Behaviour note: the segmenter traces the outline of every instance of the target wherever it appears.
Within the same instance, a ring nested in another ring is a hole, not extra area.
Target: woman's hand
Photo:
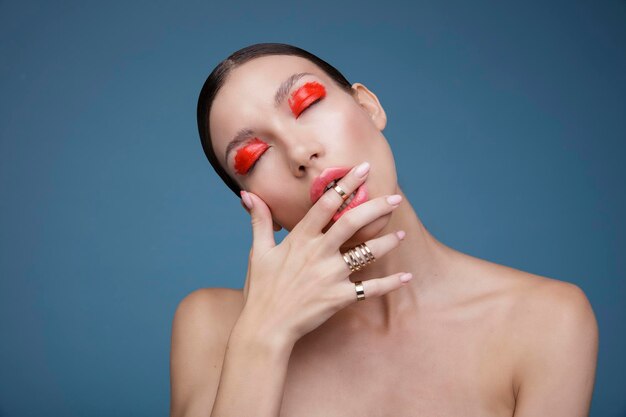
[[[351,272],[339,249],[355,232],[378,218],[391,212],[401,202],[397,196],[394,205],[387,201],[388,196],[372,199],[348,211],[331,226],[325,234],[321,232],[344,201],[334,189],[326,191],[279,245],[275,243],[272,217],[269,209],[262,199],[251,193],[247,193],[252,203],[251,213],[253,233],[253,240],[244,290],[244,307],[240,317],[251,331],[289,343],[294,343],[303,336],[318,327],[338,311],[357,301],[354,283],[348,279]],[[365,294],[369,298],[383,295],[400,287],[405,283],[399,279],[403,271],[392,275],[369,280],[363,282]],[[403,232],[388,234],[365,242],[375,257],[379,258],[397,246],[403,236]],[[362,176],[356,174],[359,167],[354,168],[337,183],[349,195],[362,184],[369,172],[369,165],[363,164]]]

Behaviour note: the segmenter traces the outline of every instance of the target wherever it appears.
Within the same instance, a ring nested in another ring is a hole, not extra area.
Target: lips
[[[322,195],[326,186],[332,181],[341,178],[347,174],[353,167],[332,167],[330,168],[326,168],[313,182],[311,186],[310,193],[310,198],[313,205]]]
[[[335,222],[348,211],[357,206],[363,203],[368,200],[369,196],[366,182],[360,185],[355,192],[354,191],[355,195],[351,202],[341,211],[334,214],[331,221]]]

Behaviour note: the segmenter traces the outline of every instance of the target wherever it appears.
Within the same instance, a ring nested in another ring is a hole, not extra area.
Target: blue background
[[[307,49],[340,68],[351,82],[363,82],[378,95],[389,116],[385,133],[395,154],[401,186],[427,228],[443,243],[469,254],[537,274],[575,283],[585,291],[593,306],[600,328],[600,352],[591,416],[626,416],[625,306],[626,167],[626,1],[470,1],[403,2],[323,1],[296,3],[130,2],[0,2],[0,416],[167,416],[169,407],[169,358],[171,323],[177,303],[187,294],[200,287],[242,287],[251,236],[249,217],[206,162],[197,135],[195,113],[199,89],[213,66],[236,49],[257,42],[287,42]]]

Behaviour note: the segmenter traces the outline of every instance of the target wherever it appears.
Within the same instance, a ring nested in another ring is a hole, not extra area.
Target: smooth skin
[[[322,324],[337,312],[355,302],[354,284],[349,281],[350,270],[340,253],[340,246],[358,230],[379,217],[390,213],[399,204],[390,204],[387,200],[390,196],[376,197],[345,213],[325,234],[322,230],[344,200],[336,192],[329,189],[303,219],[280,244],[276,245],[270,221],[269,211],[260,198],[249,192],[252,202],[263,213],[253,212],[253,228],[254,238],[250,258],[250,266],[243,291],[243,301],[246,306],[245,312],[255,319],[264,318],[254,326],[269,337],[273,336],[292,344]],[[403,283],[400,279],[403,271],[386,277],[368,280],[363,283],[365,292],[372,297],[377,297],[399,288]],[[366,242],[375,257],[380,258],[399,244],[400,238],[393,232]],[[339,186],[347,192],[353,192],[363,181],[368,173],[359,178],[353,170],[339,182]],[[265,282],[263,277],[272,277]]]
[[[305,59],[289,56],[273,56],[254,59],[233,70],[215,100],[210,116],[213,147],[220,156],[235,132],[244,127],[254,127],[271,146],[249,176],[236,178],[253,203],[249,211],[254,235],[244,289],[206,288],[194,291],[180,302],[173,321],[171,359],[171,416],[412,416],[587,416],[593,391],[598,347],[598,329],[593,310],[583,291],[574,284],[521,271],[464,254],[440,243],[427,231],[397,184],[393,157],[383,133],[387,117],[376,96],[362,84],[354,83],[352,96],[340,90],[321,70]],[[355,166],[368,160],[370,171],[361,179],[352,171],[338,183],[349,193],[367,181],[371,199],[346,213],[336,223],[328,222],[343,201],[333,189],[328,191],[312,206],[307,196],[311,182],[325,167],[341,165]],[[277,87],[291,74],[305,71],[314,74],[301,79],[322,82],[328,96],[295,119],[286,104],[276,109],[272,100]],[[365,241],[378,261],[352,274],[340,255],[348,248]],[[363,280],[367,300],[356,302],[354,283]],[[277,246],[272,231],[284,226],[290,233]],[[394,193],[404,197],[398,205],[389,204],[385,199]],[[414,276],[407,284],[398,279],[404,271]],[[222,164],[235,176],[231,160],[221,160]]]

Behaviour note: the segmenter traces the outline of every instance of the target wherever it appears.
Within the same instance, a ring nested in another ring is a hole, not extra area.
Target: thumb
[[[253,249],[256,254],[263,253],[276,245],[274,237],[272,216],[269,208],[261,198],[252,193],[244,191],[241,191],[241,196],[244,203],[250,211],[253,234]]]

